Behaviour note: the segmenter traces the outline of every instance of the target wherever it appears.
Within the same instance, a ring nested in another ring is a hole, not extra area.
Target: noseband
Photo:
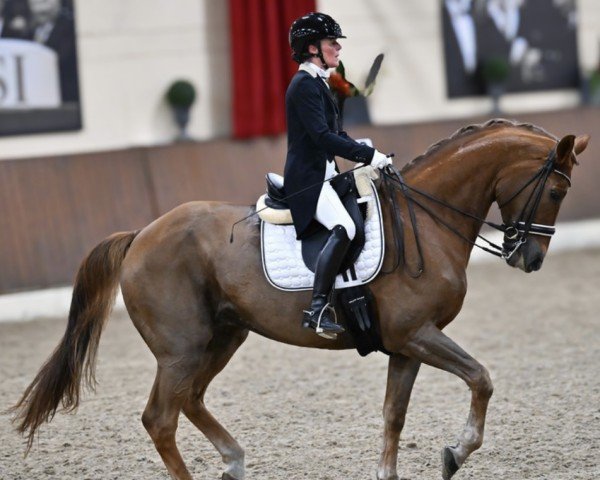
[[[552,150],[549,155],[543,166],[518,190],[514,193],[505,201],[498,205],[500,209],[516,198],[526,188],[534,182],[534,187],[529,196],[517,220],[508,224],[502,224],[501,229],[504,234],[504,240],[502,248],[502,257],[507,260],[526,242],[529,235],[536,235],[552,237],[555,232],[555,227],[552,225],[548,225],[533,223],[533,220],[538,210],[546,183],[550,174],[555,173],[565,178],[571,187],[571,180],[569,176],[555,168],[556,155],[556,151]]]
[[[536,183],[517,220],[508,224],[500,224],[493,223],[457,208],[419,189],[412,187],[405,183],[398,169],[393,166],[386,167],[383,171],[384,181],[393,185],[406,199],[419,256],[419,269],[415,277],[421,274],[424,270],[424,261],[421,251],[413,204],[417,205],[439,222],[462,239],[474,246],[494,255],[507,260],[526,242],[529,235],[537,235],[551,237],[555,232],[555,226],[532,223],[541,201],[545,185],[551,173],[555,173],[565,178],[571,187],[571,180],[569,176],[555,168],[556,156],[556,150],[551,150],[544,164],[528,181],[505,201],[498,205],[500,209],[511,202],[531,184]],[[478,244],[464,235],[454,227],[445,221],[430,208],[413,197],[410,192],[416,193],[438,204],[504,233],[503,245],[499,246],[480,235],[476,236],[489,244],[489,248]],[[393,230],[398,253],[398,260],[393,269],[389,273],[397,268],[404,259],[402,254],[401,237],[403,231],[401,218],[396,204],[395,195],[389,195],[394,219],[394,226]]]

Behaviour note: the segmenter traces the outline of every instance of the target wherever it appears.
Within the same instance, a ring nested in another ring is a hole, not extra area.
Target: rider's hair
[[[320,44],[322,39],[316,39],[318,40],[313,40],[305,42],[299,49],[299,51],[292,51],[292,59],[298,63],[302,63],[314,57],[319,57],[321,54],[321,48]],[[314,45],[318,50],[318,54],[312,54],[308,51],[310,45]]]

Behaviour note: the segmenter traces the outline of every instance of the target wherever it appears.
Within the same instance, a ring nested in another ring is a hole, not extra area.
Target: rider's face
[[[341,46],[336,39],[322,39],[321,42],[321,49],[323,56],[325,62],[328,68],[336,68],[339,64],[339,53],[342,47]],[[310,44],[309,49],[309,53],[313,54],[317,54],[318,50],[316,46]],[[311,60],[315,63],[319,62],[320,67],[320,60],[315,59]]]
[[[325,62],[328,68],[336,68],[339,64],[339,57],[341,46],[336,39],[325,39],[321,41],[321,48]]]

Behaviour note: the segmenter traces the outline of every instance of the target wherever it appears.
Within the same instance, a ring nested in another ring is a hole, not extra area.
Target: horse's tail
[[[67,411],[72,411],[79,405],[82,378],[92,391],[95,387],[95,365],[98,346],[103,327],[115,301],[121,265],[132,242],[138,232],[116,233],[107,238],[95,247],[82,262],[76,277],[66,331],[61,341],[12,410],[15,414],[13,422],[17,423],[17,430],[28,437],[27,452],[31,449],[36,431],[41,424],[52,419],[60,405]]]

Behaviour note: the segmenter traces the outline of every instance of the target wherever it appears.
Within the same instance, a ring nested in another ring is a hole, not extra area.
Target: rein
[[[407,184],[397,168],[393,166],[389,166],[382,171],[386,188],[396,188],[406,199],[419,259],[419,268],[417,274],[409,272],[410,277],[416,278],[424,272],[424,262],[414,210],[414,205],[418,206],[453,233],[471,245],[498,257],[508,260],[526,241],[529,234],[533,234],[551,237],[555,232],[555,227],[551,226],[532,223],[538,209],[548,177],[553,172],[565,178],[571,186],[571,178],[563,172],[555,169],[556,151],[552,150],[543,166],[520,188],[505,201],[498,205],[500,209],[512,201],[530,185],[536,182],[522,210],[518,220],[509,224],[497,224],[486,220],[447,203],[422,190]],[[429,207],[414,198],[409,192],[413,192],[457,213],[502,232],[505,238],[502,246],[497,245],[479,234],[476,236],[488,244],[490,248],[481,245],[462,234],[459,230],[444,220]],[[403,236],[404,231],[397,203],[394,195],[388,192],[388,197],[392,208],[394,242],[398,253],[396,261],[392,269],[383,273],[393,273],[401,264],[406,266],[404,253]]]
[[[399,186],[401,192],[406,199],[410,218],[416,245],[419,258],[417,272],[407,272],[413,278],[418,278],[424,271],[424,259],[421,246],[413,203],[416,203],[410,194],[408,185],[404,181],[398,169],[391,164],[382,171],[386,193],[392,212],[392,229],[394,240],[395,250],[397,253],[397,257],[393,267],[389,270],[382,271],[382,273],[387,274],[393,273],[400,265],[406,267],[406,261],[404,251],[404,231],[402,219],[399,213],[399,209],[395,195],[393,193],[393,188]]]

